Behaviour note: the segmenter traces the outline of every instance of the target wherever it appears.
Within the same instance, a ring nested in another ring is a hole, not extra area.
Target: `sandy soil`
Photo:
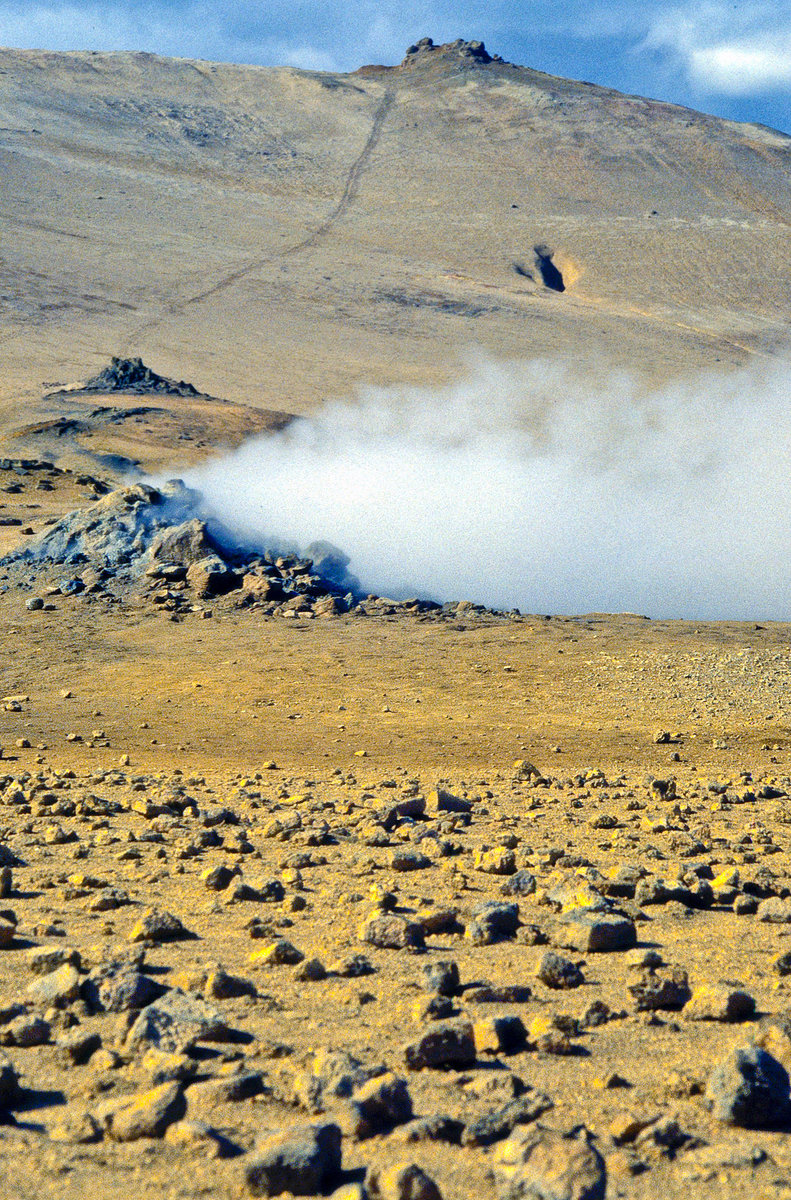
[[[20,1047],[0,1031],[23,1089],[2,1137],[9,1196],[121,1195],[132,1185],[140,1196],[247,1195],[244,1171],[260,1133],[316,1120],[293,1097],[319,1049],[346,1050],[370,1067],[382,1062],[407,1080],[416,1117],[443,1112],[467,1126],[501,1108],[524,1083],[553,1101],[540,1124],[563,1131],[584,1123],[608,1165],[608,1197],[709,1196],[713,1180],[726,1196],[783,1195],[790,1159],[785,1132],[736,1130],[708,1113],[703,1092],[713,1066],[733,1044],[760,1036],[762,1016],[786,1012],[788,984],[771,964],[787,947],[787,927],[733,912],[754,879],[782,895],[788,874],[789,626],[652,622],[636,616],[508,617],[460,611],[450,616],[266,618],[226,597],[211,605],[212,616],[176,619],[141,598],[121,605],[48,593],[43,611],[25,608],[32,591],[14,586],[1,597],[3,846],[17,858],[7,904],[18,923],[14,942],[0,953],[0,987],[7,1018],[15,1001],[49,1023],[44,1044]],[[133,1013],[103,1013],[80,997],[47,1004],[31,999],[29,956],[38,946],[79,951],[83,995],[92,970],[135,950],[129,933],[149,906],[175,914],[194,938],[146,946],[147,978],[204,998],[244,1040],[230,1045],[201,1043],[176,1070],[188,1121],[201,1121],[227,1140],[227,1157],[212,1158],[192,1126],[183,1146],[167,1138],[81,1140],[105,1101],[146,1093],[172,1067],[129,1050],[124,1041]],[[637,917],[638,954],[651,949],[688,972],[691,988],[725,983],[754,997],[757,1017],[744,1024],[689,1020],[679,1011],[638,1012],[627,987],[639,977],[633,951],[569,955],[583,966],[583,986],[554,992],[534,975],[560,920],[552,886],[603,888],[608,872],[627,863],[670,881],[693,866],[712,877],[733,865],[740,884],[702,910],[672,899],[656,905],[614,900]],[[402,1048],[432,1027],[414,1012],[427,962],[456,960],[464,990],[454,999],[454,1021],[517,1014],[528,1032],[527,1049],[479,1054],[472,1069],[409,1071]],[[399,1127],[366,1140],[344,1137],[343,1161],[349,1185],[366,1169],[414,1160],[449,1199],[498,1194],[491,1175],[496,1148],[405,1141]],[[515,938],[480,946],[464,934],[479,903],[499,899],[508,878],[475,868],[481,850],[509,846],[538,889],[517,899],[522,927]],[[458,932],[427,934],[424,954],[366,944],[360,929],[386,891],[402,922],[453,912]],[[470,801],[471,818],[387,819],[389,808],[441,786]],[[270,904],[207,889],[202,874],[221,864],[238,869],[246,883],[281,880],[285,898]],[[249,956],[281,936],[331,972],[323,980],[298,982],[299,966],[255,967]],[[255,986],[256,997],[216,998],[206,974],[214,963]],[[473,983],[531,988],[520,1003],[478,1003]],[[76,1066],[59,1041],[98,1033],[102,1046]],[[257,1095],[231,1101],[223,1079],[255,1071]],[[335,973],[345,955],[365,953],[374,973],[351,979]],[[648,1131],[621,1145],[611,1133],[624,1110]],[[24,512],[42,472],[33,471],[5,502]],[[614,1018],[594,1028],[578,1025],[594,1001],[605,1002]],[[57,481],[55,499],[68,508],[79,486],[68,475]],[[393,866],[403,848],[426,856],[406,875]],[[677,797],[662,800],[651,779],[676,781]],[[343,1101],[328,1101],[325,1120],[343,1120]],[[121,889],[121,907],[104,908],[106,888]],[[538,1043],[553,1021],[568,1032]],[[524,779],[523,759],[542,775]],[[679,1127],[664,1145],[667,1120]]]

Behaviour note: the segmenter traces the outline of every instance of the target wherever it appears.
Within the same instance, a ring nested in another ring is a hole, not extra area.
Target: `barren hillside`
[[[397,68],[367,67],[345,75],[162,59],[149,55],[0,51],[1,394],[9,399],[81,378],[115,353],[139,354],[162,370],[189,377],[208,393],[299,412],[361,380],[437,381],[456,374],[460,354],[472,345],[516,357],[548,352],[603,355],[662,377],[699,364],[734,363],[771,351],[786,336],[791,264],[791,138],[765,127],[731,123],[688,110],[503,63],[456,44],[442,48],[418,47]]]

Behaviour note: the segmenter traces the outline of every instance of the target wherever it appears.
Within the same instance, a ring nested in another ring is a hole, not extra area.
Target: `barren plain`
[[[8,1198],[320,1195],[356,1200],[782,1197],[791,1190],[791,844],[791,632],[787,624],[648,620],[638,614],[565,616],[488,611],[472,603],[397,602],[344,590],[336,564],[273,554],[233,558],[177,500],[137,481],[148,471],[177,470],[366,382],[444,382],[471,343],[503,356],[566,352],[637,367],[653,378],[776,355],[787,338],[791,138],[500,63],[466,44],[410,52],[403,65],[340,76],[114,55],[1,52],[3,198],[0,495],[0,895],[0,1171]],[[187,386],[79,385],[117,355],[138,356]]]

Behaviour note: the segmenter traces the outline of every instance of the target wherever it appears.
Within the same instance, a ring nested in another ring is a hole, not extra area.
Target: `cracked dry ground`
[[[0,602],[3,667],[0,851],[4,864],[0,905],[0,1090],[7,1113],[0,1129],[1,1193],[10,1197],[242,1197],[281,1189],[352,1197],[587,1196],[781,1196],[791,1189],[791,1136],[788,1131],[789,881],[788,627],[650,622],[632,618],[359,617],[274,619],[218,602],[211,620],[172,621],[145,603],[107,608],[99,600],[53,595],[50,609],[32,613],[13,589]]]

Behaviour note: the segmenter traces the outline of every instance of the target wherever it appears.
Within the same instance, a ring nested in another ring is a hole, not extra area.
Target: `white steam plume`
[[[638,611],[656,617],[779,619],[791,618],[791,363],[773,360],[736,372],[703,374],[653,391],[626,373],[582,371],[551,360],[504,364],[482,359],[455,385],[435,390],[413,388],[363,389],[354,401],[333,402],[274,436],[256,437],[234,452],[186,473],[187,482],[204,493],[206,513],[220,520],[239,541],[266,549],[276,543],[300,550],[319,538],[344,549],[365,590],[397,598],[468,599],[494,607],[536,612]]]

